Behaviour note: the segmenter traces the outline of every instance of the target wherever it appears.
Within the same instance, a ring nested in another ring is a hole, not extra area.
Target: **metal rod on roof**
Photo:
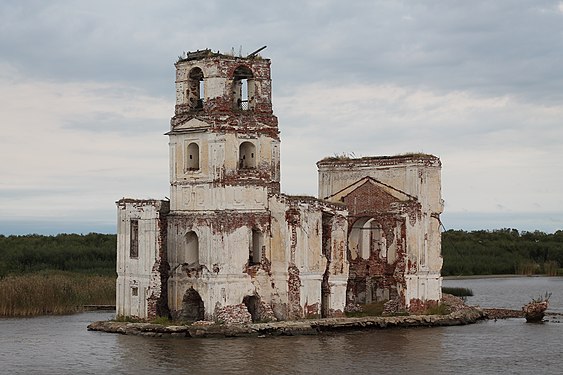
[[[247,58],[251,58],[256,56],[260,51],[264,50],[267,46],[264,46],[262,47],[248,55]]]

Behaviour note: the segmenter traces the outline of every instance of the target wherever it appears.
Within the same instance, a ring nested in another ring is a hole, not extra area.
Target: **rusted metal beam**
[[[262,47],[257,50],[253,52],[248,55],[247,54],[247,58],[252,58],[256,56],[260,51],[264,50],[267,46],[264,46]]]

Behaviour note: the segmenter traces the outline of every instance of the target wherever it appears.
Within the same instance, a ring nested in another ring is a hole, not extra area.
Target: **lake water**
[[[520,310],[523,305],[527,303],[533,298],[537,298],[546,294],[546,292],[551,293],[549,311],[563,313],[563,277],[522,277],[502,277],[467,279],[452,279],[444,280],[443,286],[452,287],[466,287],[472,289],[475,295],[467,298],[467,303],[471,305],[478,305],[482,307],[494,307],[516,309]]]
[[[70,316],[0,319],[0,374],[269,374],[540,374],[561,374],[563,370],[563,323],[552,317],[544,324],[527,324],[524,319],[488,321],[466,326],[426,328],[394,329],[314,336],[258,338],[208,339],[155,338],[121,335],[87,331],[86,327],[91,321],[110,319],[114,314],[105,312],[89,312]],[[500,278],[489,279],[445,280],[443,285],[469,287],[476,295],[468,302],[493,307],[519,308],[531,298],[547,291],[552,292],[551,302],[556,311],[562,311],[563,278]]]

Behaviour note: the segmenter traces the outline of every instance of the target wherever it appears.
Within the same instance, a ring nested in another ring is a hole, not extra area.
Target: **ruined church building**
[[[270,61],[255,53],[243,58],[204,50],[186,53],[176,64],[176,104],[169,131],[170,200],[160,200],[123,198],[117,202],[118,219],[117,272],[117,314],[149,319],[163,315],[187,321],[207,320],[240,322],[340,316],[365,304],[384,300],[386,312],[418,311],[438,302],[441,297],[440,215],[443,209],[441,194],[441,161],[433,155],[419,154],[355,158],[342,157],[326,158],[318,162],[318,198],[286,195],[280,192],[280,133],[277,119],[272,112]]]

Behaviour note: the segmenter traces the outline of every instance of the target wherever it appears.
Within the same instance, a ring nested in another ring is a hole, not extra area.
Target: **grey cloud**
[[[155,134],[155,143],[163,140],[174,105],[174,61],[182,51],[206,48],[247,53],[263,45],[269,45],[262,55],[272,59],[273,99],[282,132],[283,183],[289,183],[289,193],[313,193],[316,185],[315,161],[324,156],[353,151],[359,156],[419,151],[434,153],[443,158],[445,175],[453,168],[464,168],[458,160],[478,160],[480,151],[489,156],[496,149],[509,156],[514,149],[546,151],[553,158],[542,162],[537,156],[533,159],[541,178],[560,167],[561,143],[560,109],[549,110],[563,101],[563,37],[563,14],[556,11],[556,3],[547,0],[405,1],[267,1],[256,3],[241,1],[220,2],[215,0],[195,2],[168,0],[153,2],[99,0],[94,2],[77,2],[68,0],[36,1],[5,0],[0,3],[0,66],[12,69],[27,78],[41,81],[117,82],[115,92],[104,92],[94,96],[119,98],[135,92],[170,102],[170,111],[162,121],[121,110],[112,113],[108,106],[96,107],[62,124],[67,133],[82,132],[85,139],[98,132],[101,137]],[[408,98],[365,100],[351,90],[348,104],[328,106],[322,103],[342,88],[356,85],[369,87],[385,84],[442,95],[460,91],[478,99],[505,97],[517,104],[503,108],[478,108],[444,118],[430,114],[449,104],[436,101],[414,112],[402,102]],[[90,168],[97,168],[92,153],[101,152],[132,159],[130,164],[140,176],[124,175],[112,189],[118,196],[128,191],[166,191],[167,161],[162,155],[162,183],[147,182],[145,162],[154,156],[120,155],[124,150],[107,146],[102,150],[90,149],[91,154],[81,154]],[[331,87],[304,105],[303,87],[320,82]],[[87,175],[102,185],[116,174],[100,172],[100,176]],[[472,194],[485,196],[489,193],[477,187]],[[479,224],[478,216],[468,219],[467,225]],[[114,211],[102,214],[113,222]],[[539,226],[546,217],[534,216]],[[538,103],[546,107],[545,113],[540,112]],[[163,141],[163,155],[168,151]],[[512,219],[498,216],[508,223]]]
[[[33,74],[41,74],[64,80],[96,79],[127,82],[167,97],[172,97],[173,61],[183,49],[213,48],[228,52],[233,46],[237,54],[241,44],[245,53],[266,44],[271,47],[263,53],[275,61],[273,69],[275,86],[283,93],[297,82],[327,80],[407,84],[444,90],[465,89],[493,95],[516,94],[531,100],[557,101],[562,99],[563,73],[559,67],[563,56],[562,15],[556,11],[554,2],[530,0],[515,4],[512,0],[486,1],[373,2],[369,1],[347,3],[334,1],[303,2],[299,1],[255,3],[238,1],[223,3],[217,1],[195,2],[120,2],[102,1],[80,4],[59,0],[24,6],[14,1],[3,2],[0,48],[7,52],[3,58]]]
[[[166,122],[158,119],[134,118],[127,118],[121,115],[111,112],[94,112],[85,114],[78,119],[74,119],[63,124],[61,128],[86,132],[99,133],[112,132],[124,135],[137,135],[147,133],[153,133],[157,134],[167,132]]]
[[[80,193],[80,188],[75,186],[76,187],[55,187],[50,186],[43,188],[4,188],[0,189],[0,200],[24,200],[24,199],[41,197],[46,198],[57,196],[64,196],[68,194],[75,194]]]

